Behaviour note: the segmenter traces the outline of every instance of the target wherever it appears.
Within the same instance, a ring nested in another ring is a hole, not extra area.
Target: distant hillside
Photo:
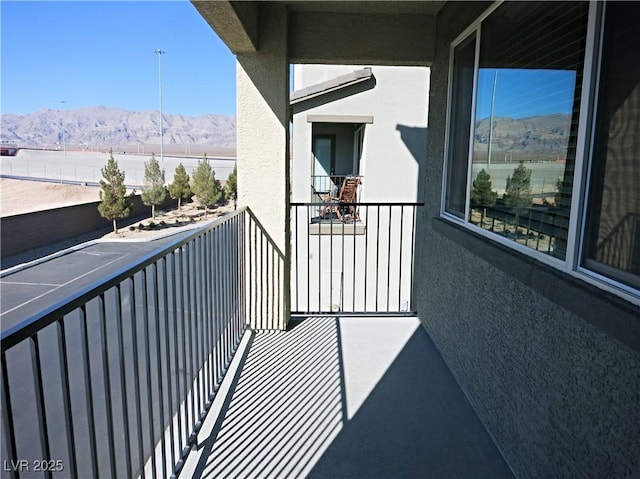
[[[494,117],[493,147],[496,151],[509,152],[562,152],[565,148],[570,129],[571,116],[567,114],[555,114],[551,115],[540,116],[517,119],[505,117]],[[488,145],[490,119],[486,118],[477,122],[475,134],[476,150],[484,149],[482,145]]]
[[[25,115],[5,114],[1,115],[1,132],[2,140],[18,143],[21,147],[25,146],[51,148],[58,142],[62,143],[63,122],[66,145],[108,146],[147,144],[160,145],[160,117],[158,111],[148,111],[134,112],[121,109],[98,106],[64,111],[47,109]],[[226,148],[235,148],[236,140],[236,117],[210,114],[196,117],[164,113],[163,117],[164,145],[208,145]]]

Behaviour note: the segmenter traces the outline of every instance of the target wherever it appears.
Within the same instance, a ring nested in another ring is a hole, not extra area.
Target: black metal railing
[[[325,201],[328,195],[335,197],[338,195],[340,187],[346,178],[360,178],[360,184],[362,184],[364,177],[357,175],[311,175],[312,199],[313,202],[320,202]]]
[[[272,271],[264,272],[258,254],[250,252],[259,242],[267,251],[272,242],[248,209],[242,209],[165,247],[2,333],[1,349],[2,385],[3,473],[15,477],[37,466],[50,469],[45,477],[168,477],[178,473],[195,441],[198,430],[247,327],[247,317],[262,315],[263,306],[249,295],[270,283],[274,292],[281,280]]]
[[[566,251],[566,241],[568,236],[569,222],[568,209],[550,206],[536,206],[517,208],[498,205],[486,207],[472,205],[470,219],[470,223],[546,254],[563,258]]]
[[[634,213],[626,213],[616,224],[611,230],[606,237],[601,240],[597,246],[594,259],[599,262],[619,270],[635,274],[640,274],[640,214]]]
[[[414,271],[415,229],[417,209],[424,203],[292,203],[291,226],[292,249],[291,292],[291,314],[364,314],[397,313],[415,314],[412,302],[412,288]]]

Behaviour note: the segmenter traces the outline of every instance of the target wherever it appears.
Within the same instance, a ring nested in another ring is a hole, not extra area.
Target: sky
[[[488,118],[491,113],[491,104],[495,83],[494,116],[499,117],[522,118],[560,113],[567,114],[572,111],[576,74],[574,70],[518,69],[504,69],[482,68],[479,73],[476,119]]]
[[[44,109],[73,109],[98,105],[121,108],[133,111],[158,110],[160,106],[159,76],[162,82],[163,113],[197,116],[210,113],[215,114],[235,115],[235,58],[188,0],[153,1],[12,1],[0,0],[0,112],[5,113],[24,114]],[[166,51],[164,55],[154,54],[155,49]]]

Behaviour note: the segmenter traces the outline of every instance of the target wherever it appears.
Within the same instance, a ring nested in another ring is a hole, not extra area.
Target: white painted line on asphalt
[[[70,280],[46,292],[16,306],[6,311],[0,312],[0,317],[15,310],[20,308],[57,290],[92,273],[101,269],[119,260],[120,259],[129,255],[129,253],[124,253],[119,257],[112,260],[104,264]]]
[[[5,285],[25,285],[44,286],[57,287],[62,286],[59,284],[40,283],[28,282],[24,282],[4,281],[0,280],[0,284]]]

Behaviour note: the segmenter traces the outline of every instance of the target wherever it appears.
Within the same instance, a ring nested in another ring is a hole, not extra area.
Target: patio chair
[[[357,210],[357,192],[360,182],[360,178],[356,177],[346,177],[341,186],[337,200],[339,204],[337,213],[339,218],[343,221],[345,216],[349,216],[354,221],[360,220]]]

